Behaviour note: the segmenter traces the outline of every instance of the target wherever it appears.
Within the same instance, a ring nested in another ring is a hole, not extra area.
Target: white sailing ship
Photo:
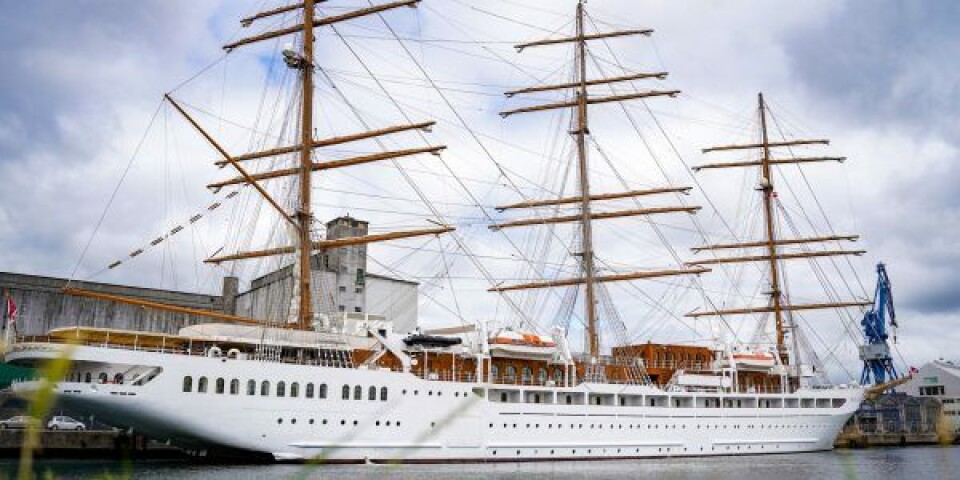
[[[223,262],[292,254],[296,282],[289,319],[271,322],[68,288],[72,295],[210,317],[214,323],[185,327],[177,335],[79,326],[55,329],[44,336],[18,337],[6,348],[4,362],[32,367],[66,356],[72,361],[67,376],[51,387],[64,407],[192,450],[256,452],[283,461],[317,460],[327,462],[472,462],[571,460],[790,453],[831,449],[836,435],[860,403],[865,391],[857,385],[821,385],[811,381],[816,372],[798,358],[792,311],[854,307],[870,302],[791,303],[778,274],[784,259],[855,253],[850,251],[784,252],[781,248],[850,238],[826,237],[781,239],[776,236],[772,165],[829,160],[804,158],[773,158],[771,149],[823,142],[798,140],[775,142],[767,139],[765,104],[760,100],[761,142],[717,148],[758,152],[757,161],[706,165],[702,168],[759,166],[767,237],[760,241],[700,247],[697,251],[762,248],[764,254],[741,257],[714,257],[667,270],[605,274],[594,264],[593,221],[628,216],[692,213],[699,207],[679,206],[596,212],[594,202],[687,191],[683,186],[605,194],[591,193],[588,165],[589,106],[678,94],[673,90],[648,90],[606,97],[587,94],[591,87],[666,76],[660,73],[589,79],[587,43],[619,36],[650,35],[648,29],[587,33],[583,3],[578,4],[574,35],[526,43],[518,48],[574,45],[576,72],[570,83],[540,86],[509,92],[511,96],[554,91],[573,91],[572,100],[510,110],[504,116],[558,109],[572,112],[570,134],[576,148],[577,191],[574,196],[522,202],[501,207],[500,211],[562,206],[578,209],[576,214],[499,222],[490,226],[495,230],[560,223],[577,223],[579,276],[491,287],[502,296],[514,291],[568,287],[584,295],[585,353],[574,353],[564,326],[533,335],[519,325],[488,330],[486,323],[406,336],[391,333],[387,322],[341,314],[338,330],[315,311],[311,268],[316,252],[417,236],[452,234],[454,228],[445,224],[418,230],[318,241],[311,237],[311,177],[313,172],[438,151],[444,147],[409,149],[319,163],[312,157],[315,148],[430,127],[430,122],[397,126],[322,141],[314,138],[314,29],[416,3],[420,0],[400,0],[329,17],[315,17],[316,1],[308,0],[245,18],[245,25],[279,15],[302,11],[300,24],[234,41],[227,48],[295,35],[299,46],[282,51],[287,65],[301,76],[300,144],[236,157],[231,155],[171,97],[166,98],[222,156],[221,163],[236,170],[239,176],[215,186],[244,185],[255,190],[290,226],[292,246],[223,256],[210,261]],[[712,347],[698,365],[670,363],[669,378],[650,379],[651,370],[664,367],[621,352],[603,353],[598,318],[606,283],[707,273],[706,264],[765,261],[770,269],[770,302],[762,307],[692,312],[691,317],[774,314],[777,338],[769,349]],[[291,214],[261,184],[276,178],[296,178],[299,188],[297,210]],[[251,174],[245,162],[282,155],[298,156],[298,167]],[[14,390],[27,394],[45,385],[40,380],[14,384]]]

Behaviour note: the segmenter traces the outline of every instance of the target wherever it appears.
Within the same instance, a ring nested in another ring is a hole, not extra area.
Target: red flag
[[[10,324],[15,324],[18,314],[18,310],[16,304],[12,298],[9,294],[6,297],[6,303],[5,318],[9,320]]]

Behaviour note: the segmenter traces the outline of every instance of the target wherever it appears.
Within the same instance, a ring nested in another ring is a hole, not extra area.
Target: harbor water
[[[715,480],[865,479],[960,479],[960,446],[887,448],[779,455],[616,461],[433,465],[365,465],[331,466],[295,465],[212,465],[175,461],[122,462],[38,460],[35,471],[43,478],[109,478],[234,480],[272,478],[335,478],[368,479],[381,478],[431,480],[438,479],[505,479],[528,478],[571,479],[588,478],[592,480],[629,478],[686,479],[709,478]],[[17,461],[4,459],[0,465],[1,479],[16,476]]]

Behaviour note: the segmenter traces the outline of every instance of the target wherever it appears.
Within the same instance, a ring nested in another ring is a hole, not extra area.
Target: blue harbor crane
[[[861,323],[863,330],[865,343],[860,348],[860,357],[863,361],[863,368],[860,383],[864,385],[872,384],[879,385],[895,379],[899,376],[893,362],[888,341],[887,318],[889,318],[889,325],[893,332],[894,344],[896,340],[896,331],[897,325],[893,301],[891,283],[883,263],[877,263],[877,269],[878,279],[872,308],[865,313]]]

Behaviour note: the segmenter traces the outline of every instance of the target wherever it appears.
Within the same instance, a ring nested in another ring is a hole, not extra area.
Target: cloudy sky
[[[801,233],[860,233],[866,256],[822,267],[842,298],[872,293],[875,262],[886,261],[893,279],[900,323],[899,350],[909,365],[952,355],[959,339],[960,295],[955,272],[960,266],[960,168],[954,112],[960,100],[960,77],[951,66],[960,55],[960,5],[950,1],[687,1],[591,0],[589,29],[651,27],[656,35],[592,45],[591,77],[629,71],[669,70],[669,80],[637,86],[683,90],[681,97],[634,104],[625,112],[597,109],[592,130],[600,149],[591,152],[599,191],[623,188],[601,158],[608,154],[632,187],[694,182],[685,166],[725,159],[700,155],[701,146],[755,140],[757,91],[766,94],[780,135],[832,139],[829,148],[797,150],[796,155],[835,154],[850,158],[843,165],[820,164],[782,173],[798,191],[778,191]],[[277,59],[278,40],[224,55],[220,46],[230,40],[280,26],[291,19],[278,18],[241,30],[236,19],[278,2],[110,1],[0,1],[0,179],[0,270],[93,280],[213,292],[220,277],[231,271],[248,279],[272,265],[215,268],[196,264],[214,252],[253,246],[270,238],[237,235],[251,225],[236,218],[256,216],[258,225],[275,225],[266,207],[258,211],[249,192],[229,202],[202,187],[225,174],[210,164],[218,158],[160,99],[170,90],[234,153],[280,145],[293,131],[283,121],[296,83]],[[573,0],[425,0],[418,10],[401,9],[384,15],[394,32],[374,17],[318,32],[320,62],[328,76],[320,78],[318,136],[340,134],[430,118],[439,121],[434,133],[390,138],[390,149],[441,143],[449,147],[440,163],[428,156],[405,163],[411,183],[389,165],[325,175],[316,205],[321,220],[348,213],[369,218],[377,229],[410,228],[437,216],[458,226],[460,237],[495,277],[517,280],[535,276],[510,245],[557,252],[565,249],[546,235],[488,233],[492,204],[571,191],[562,176],[570,164],[563,116],[548,114],[501,119],[497,111],[561,98],[549,95],[506,100],[501,89],[568,80],[569,49],[549,48],[514,52],[512,42],[569,34]],[[687,260],[698,243],[756,235],[754,172],[697,173],[700,189],[690,198],[664,200],[705,206],[695,224],[685,218],[657,219],[659,231],[638,220],[611,223],[612,233],[597,232],[611,271],[676,265],[657,232]],[[485,277],[454,241],[445,239],[371,248],[372,270],[421,280],[428,296],[420,310],[433,322],[452,312],[466,318],[507,318],[509,310],[501,300],[493,313]],[[709,335],[710,327],[681,325],[682,313],[704,302],[687,281],[611,289],[632,338],[686,341],[692,332]],[[703,280],[713,301],[738,306],[763,300],[749,267]],[[102,269],[218,200],[225,206],[180,236],[111,272]],[[836,314],[806,318],[825,339],[822,346],[848,363],[856,350],[829,339],[845,337]],[[823,297],[819,279],[800,267],[791,276],[791,296],[811,300]],[[545,326],[559,299],[556,293],[515,299]],[[359,0],[336,0],[324,5],[324,15],[367,4]],[[540,263],[540,274],[561,275],[570,263]],[[414,184],[435,203],[433,211],[419,203]],[[382,78],[380,86],[366,77],[366,68]],[[433,91],[418,64],[442,90]],[[356,147],[368,153],[381,147],[373,144]],[[631,85],[606,92],[629,93]]]

